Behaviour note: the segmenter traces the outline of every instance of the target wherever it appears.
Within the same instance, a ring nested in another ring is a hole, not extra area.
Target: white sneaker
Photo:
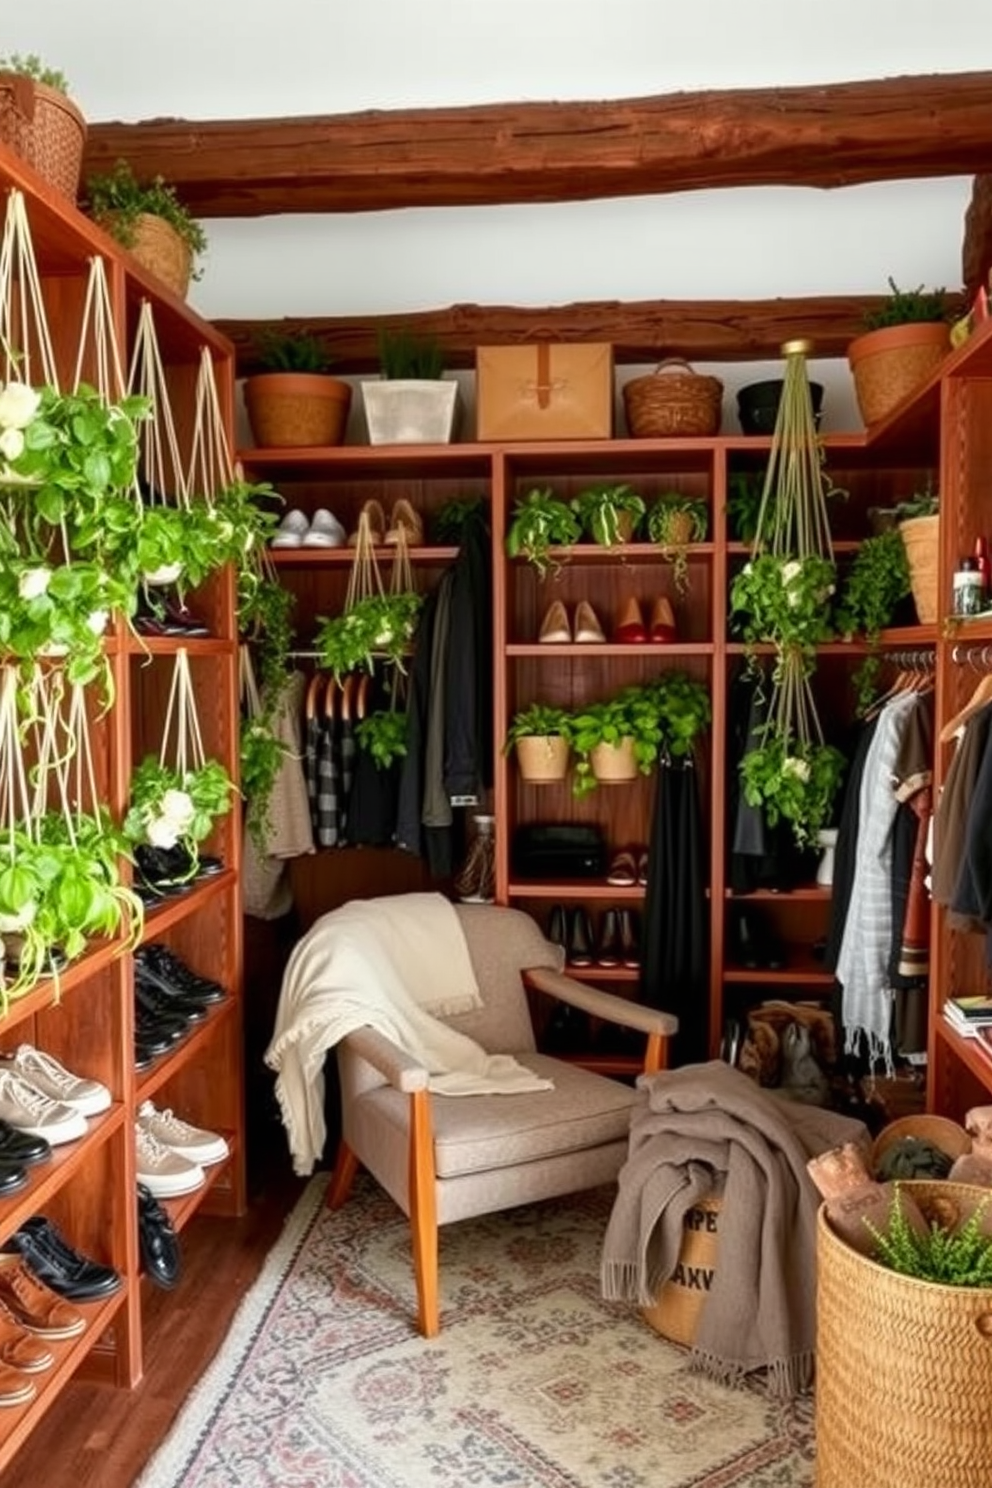
[[[328,509],[320,508],[315,513],[308,530],[303,538],[303,546],[329,548],[343,546],[346,541],[347,534],[342,524]]]
[[[79,1111],[49,1097],[13,1069],[0,1069],[0,1118],[19,1130],[45,1138],[52,1146],[75,1140],[85,1135],[88,1129],[85,1118]]]
[[[13,1055],[0,1056],[4,1064],[21,1075],[32,1085],[53,1101],[59,1101],[86,1117],[97,1115],[111,1106],[111,1095],[109,1089],[98,1081],[77,1076],[65,1068],[51,1055],[25,1043],[19,1046]]]
[[[304,513],[298,509],[293,509],[284,516],[270,540],[270,548],[293,548],[300,547],[308,531],[308,521]]]
[[[175,1116],[171,1109],[159,1111],[150,1100],[145,1100],[138,1109],[138,1122],[142,1129],[153,1136],[157,1141],[192,1162],[207,1166],[223,1161],[229,1154],[228,1143],[223,1136],[204,1129],[197,1128]]]
[[[136,1180],[157,1197],[175,1197],[195,1190],[204,1184],[205,1176],[202,1167],[161,1143],[142,1123],[136,1121]]]

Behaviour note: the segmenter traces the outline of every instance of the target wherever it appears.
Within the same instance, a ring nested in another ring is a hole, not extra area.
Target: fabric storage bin
[[[613,430],[613,347],[605,343],[562,344],[543,342],[519,346],[477,347],[476,358],[477,436],[480,441],[611,438]]]

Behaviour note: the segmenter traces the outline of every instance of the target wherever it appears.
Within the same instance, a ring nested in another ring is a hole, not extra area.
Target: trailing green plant
[[[503,751],[508,754],[520,739],[530,737],[548,737],[561,736],[567,740],[570,736],[572,721],[568,712],[562,708],[542,703],[533,703],[515,713],[506,734]]]
[[[93,220],[125,247],[134,246],[138,218],[145,214],[157,216],[169,224],[187,245],[194,260],[193,279],[201,278],[202,270],[195,266],[195,260],[207,250],[208,242],[204,229],[178,197],[176,190],[159,175],[147,182],[139,182],[127,160],[118,159],[112,171],[106,174],[90,176],[85,185],[86,207]]]
[[[818,833],[831,824],[834,804],[847,766],[841,751],[817,740],[806,740],[771,731],[759,746],[747,752],[740,764],[743,794],[749,805],[761,808],[768,825],[773,827],[783,820],[790,824],[797,843],[802,846],[814,843]]]
[[[273,789],[288,748],[272,731],[271,720],[264,714],[259,717],[242,717],[239,738],[239,766],[241,794],[250,807],[245,816],[245,826],[260,854],[264,856],[272,828],[269,807]]]
[[[639,772],[648,775],[662,753],[682,757],[689,753],[700,730],[709,724],[711,717],[709,694],[702,684],[684,674],[669,672],[650,683],[627,686],[611,699],[591,704],[571,715],[567,735],[576,759],[573,777],[573,793],[581,798],[595,789],[597,782],[592,770],[591,753],[601,744],[617,746],[629,737]]]
[[[634,537],[645,514],[645,502],[628,484],[599,483],[577,494],[570,503],[584,532],[597,544],[608,547],[615,546]]]
[[[296,602],[294,595],[275,578],[239,569],[237,576],[237,615],[240,633],[251,645],[256,674],[263,693],[273,695],[284,685],[289,672],[289,655],[294,637],[292,614]]]
[[[384,709],[366,716],[356,724],[355,733],[359,747],[368,752],[379,770],[387,770],[397,759],[407,756],[407,719],[405,713]]]
[[[699,735],[710,726],[712,719],[712,705],[708,688],[695,678],[685,673],[673,670],[664,672],[655,680],[644,685],[657,711],[661,732],[661,748],[670,757],[683,758],[691,753]]]
[[[134,592],[126,580],[106,571],[102,565],[80,561],[55,566],[23,559],[6,559],[0,563],[0,650],[20,662],[27,675],[37,656],[63,656],[66,679],[71,683],[88,684],[102,677],[105,698],[112,697],[111,675],[104,649],[104,635],[114,611],[132,615],[135,605]]]
[[[853,679],[858,709],[862,712],[873,697],[880,661],[875,649],[881,632],[891,621],[899,602],[911,593],[910,572],[904,543],[897,528],[867,538],[861,545],[842,584],[835,616],[836,629],[845,640],[861,633],[873,649],[855,672]]]
[[[877,1260],[890,1269],[906,1276],[943,1285],[976,1288],[992,1288],[992,1238],[983,1231],[983,1220],[992,1201],[991,1195],[978,1204],[963,1226],[953,1232],[932,1221],[928,1233],[920,1234],[910,1225],[901,1200],[901,1186],[897,1181],[890,1214],[885,1230],[881,1230],[868,1219],[864,1221],[875,1243]]]
[[[542,578],[559,566],[552,553],[553,548],[567,548],[579,540],[581,533],[580,522],[569,503],[556,497],[550,488],[535,488],[515,504],[505,542],[507,555],[512,558],[522,556],[534,566]]]
[[[377,347],[382,377],[387,380],[440,380],[445,370],[445,358],[440,344],[433,338],[420,336],[404,328],[392,330],[382,326],[377,334]]]
[[[905,291],[900,289],[890,275],[888,281],[891,292],[878,308],[866,312],[863,317],[863,323],[867,331],[911,323],[947,321],[953,313],[947,302],[947,292],[945,288],[926,290],[922,284],[911,290]]]
[[[376,594],[358,601],[347,613],[328,619],[319,616],[315,644],[321,666],[330,671],[339,679],[348,672],[360,669],[372,672],[375,657],[384,657],[404,671],[403,662],[413,639],[422,602],[421,596],[409,591],[396,594]]]
[[[24,76],[66,95],[70,92],[68,81],[64,73],[59,70],[47,67],[36,53],[25,54],[13,53],[0,57],[0,72]]]
[[[729,496],[726,510],[734,538],[738,541],[749,544],[757,537],[759,514],[761,510],[764,478],[760,472],[731,471],[728,477]]]
[[[328,373],[334,362],[324,344],[316,334],[303,330],[284,330],[270,329],[259,334],[254,344],[260,369],[267,372],[303,373],[323,375]]]
[[[705,500],[684,497],[677,493],[669,493],[660,497],[647,513],[647,533],[651,541],[659,545],[667,559],[672,563],[674,582],[679,593],[685,593],[688,588],[689,573],[687,557],[688,544],[704,541],[708,532],[709,508]]]
[[[730,599],[731,614],[746,643],[771,642],[781,650],[799,648],[808,670],[815,664],[815,646],[831,637],[830,602],[836,586],[836,568],[830,559],[812,554],[803,559],[764,552],[748,561],[732,581]]]
[[[182,772],[149,754],[133,770],[129,793],[129,807],[123,822],[123,832],[132,845],[144,844],[166,850],[181,845],[190,856],[194,872],[198,857],[198,845],[210,835],[216,819],[228,813],[237,789],[223,765],[218,760],[208,759],[199,767]]]
[[[431,521],[431,531],[434,541],[440,544],[460,545],[465,526],[482,514],[488,512],[488,500],[483,496],[455,498],[445,502],[436,512]]]

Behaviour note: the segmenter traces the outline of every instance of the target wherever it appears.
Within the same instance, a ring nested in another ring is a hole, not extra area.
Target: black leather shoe
[[[640,966],[640,922],[638,914],[634,911],[624,908],[619,911],[620,948],[622,965],[627,968],[636,968]]]
[[[577,967],[591,966],[593,964],[592,943],[593,938],[588,913],[584,908],[576,908],[572,915],[567,948],[567,963]]]
[[[170,849],[156,848],[143,843],[134,848],[134,859],[142,884],[152,890],[165,891],[183,891],[191,886],[195,878],[196,864],[185,849],[179,846]]]
[[[190,1026],[186,1020],[157,1009],[156,1005],[149,1005],[142,994],[140,997],[136,984],[135,995],[135,1036],[150,1047],[165,1038],[166,1048],[180,1041],[187,1033]]]
[[[30,1134],[12,1126],[6,1121],[0,1119],[0,1163],[17,1167],[22,1166],[30,1166],[49,1160],[51,1156],[51,1146],[45,1138]]]
[[[112,1295],[120,1289],[122,1281],[118,1272],[113,1268],[94,1261],[72,1249],[48,1217],[39,1215],[30,1218],[10,1238],[4,1250],[19,1252],[34,1272],[49,1288],[68,1300],[83,1301],[99,1299]]]
[[[164,990],[140,964],[134,966],[135,997],[146,1010],[156,1016],[163,1013],[167,1019],[180,1018],[187,1024],[204,1020],[208,1014],[205,1004],[174,989]]]
[[[179,1245],[169,1215],[146,1186],[138,1184],[138,1220],[141,1260],[150,1279],[164,1289],[172,1289],[179,1279],[181,1264]]]
[[[618,911],[611,908],[605,911],[601,919],[599,940],[596,955],[596,964],[602,967],[617,967],[620,962],[620,937]]]
[[[760,914],[753,909],[737,907],[731,927],[731,949],[735,963],[745,970],[782,970],[785,965],[785,956],[780,944]]]
[[[8,1162],[0,1162],[0,1197],[5,1197],[21,1190],[28,1184],[28,1173],[23,1166]]]
[[[156,977],[165,990],[173,990],[191,999],[208,1004],[223,1001],[227,995],[225,989],[217,982],[194,972],[163,943],[154,942],[139,947],[134,956],[135,963]]]

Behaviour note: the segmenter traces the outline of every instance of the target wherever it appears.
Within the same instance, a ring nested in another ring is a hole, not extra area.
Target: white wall
[[[709,0],[677,5],[660,0],[314,0],[176,0],[154,6],[123,0],[31,0],[30,6],[6,6],[0,41],[3,52],[35,52],[68,75],[73,95],[89,119],[253,117],[528,99],[617,98],[714,87],[785,85],[919,73],[992,69],[992,4],[980,0]],[[190,301],[207,317],[358,314],[435,308],[458,302],[546,305],[587,299],[732,298],[882,292],[890,273],[902,285],[960,285],[963,222],[969,178],[831,190],[752,189],[548,206],[448,209],[206,223],[212,247]],[[816,368],[828,387],[826,427],[852,427],[855,423],[844,366]],[[759,375],[762,368],[722,368],[730,388]]]

